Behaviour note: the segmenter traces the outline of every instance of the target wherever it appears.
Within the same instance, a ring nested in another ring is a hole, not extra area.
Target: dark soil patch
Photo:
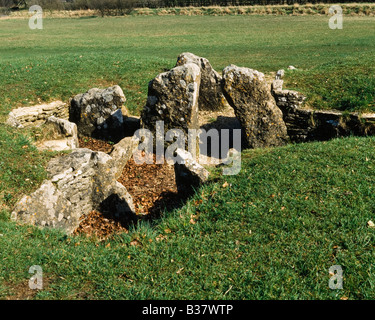
[[[5,285],[10,288],[10,294],[5,297],[6,300],[33,300],[38,292],[40,290],[45,290],[49,288],[50,280],[44,273],[43,276],[43,287],[42,289],[30,289],[29,284],[29,279],[17,284],[14,284],[6,282]],[[30,273],[30,279],[32,275]]]

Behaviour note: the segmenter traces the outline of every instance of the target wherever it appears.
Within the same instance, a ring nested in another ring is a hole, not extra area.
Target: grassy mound
[[[375,279],[373,274],[375,229],[369,228],[366,223],[374,217],[375,196],[374,154],[375,138],[345,138],[328,142],[294,145],[273,149],[247,151],[243,153],[242,170],[237,176],[220,176],[204,187],[180,209],[167,213],[152,225],[144,223],[136,226],[127,233],[119,234],[103,242],[81,237],[66,237],[58,232],[18,226],[3,217],[0,223],[0,232],[2,241],[0,259],[5,262],[0,272],[1,296],[17,294],[19,287],[26,286],[29,278],[28,269],[31,265],[41,265],[46,283],[44,290],[37,292],[35,298],[160,299],[355,299],[374,298],[373,286]],[[344,290],[332,290],[328,288],[329,268],[333,265],[341,265],[344,271]]]
[[[359,55],[354,58],[348,57],[321,64],[308,70],[289,72],[286,77],[286,85],[290,87],[306,93],[308,105],[315,109],[335,109],[350,112],[375,112],[375,67],[372,62],[374,58],[364,55]]]
[[[241,174],[231,177],[221,177],[204,187],[181,209],[165,213],[164,217],[153,224],[141,224],[104,242],[82,237],[67,237],[56,231],[41,230],[9,222],[10,209],[22,194],[32,192],[45,177],[44,166],[52,154],[36,152],[26,134],[0,124],[0,236],[1,242],[0,297],[21,297],[78,299],[83,298],[169,299],[174,298],[215,299],[373,298],[374,230],[367,227],[367,221],[374,219],[374,138],[351,138],[327,142],[287,146],[271,150],[244,151]],[[208,58],[216,69],[220,70],[231,63],[269,73],[293,64],[298,70],[286,73],[285,88],[296,89],[307,95],[314,107],[346,110],[373,111],[375,34],[370,32],[374,25],[373,17],[345,17],[343,30],[329,30],[327,16],[175,16],[134,16],[118,18],[66,19],[43,19],[44,30],[28,30],[26,19],[0,20],[0,97],[0,122],[12,108],[58,99],[65,101],[70,97],[94,87],[106,87],[118,83],[124,90],[131,113],[139,113],[147,98],[147,83],[160,72],[174,66],[177,55],[186,50]],[[45,288],[38,292],[26,290],[32,264],[43,267]],[[336,264],[344,268],[344,290],[335,291],[328,289],[329,267]]]

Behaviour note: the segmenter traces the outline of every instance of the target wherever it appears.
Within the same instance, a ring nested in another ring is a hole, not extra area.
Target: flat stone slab
[[[249,148],[270,147],[285,145],[288,141],[288,138],[286,126],[283,120],[283,114],[276,104],[275,100],[271,94],[270,90],[263,73],[252,69],[230,65],[223,70],[223,90],[229,103],[233,108],[237,117],[241,124],[245,147]]]
[[[209,172],[202,166],[193,158],[192,154],[182,149],[178,148],[176,151],[176,161],[174,165],[176,181],[178,192],[184,193],[188,193],[192,192],[194,188],[196,188],[208,180],[209,176]]]
[[[211,64],[206,58],[200,57],[188,52],[184,52],[178,56],[176,66],[180,66],[189,63],[193,63],[197,65],[200,69],[201,73],[201,78],[198,102],[200,110],[207,110],[216,111],[223,110],[228,104],[223,93],[222,86],[222,78],[220,74],[212,68]]]

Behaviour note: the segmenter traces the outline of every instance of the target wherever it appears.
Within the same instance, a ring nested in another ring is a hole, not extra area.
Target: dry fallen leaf
[[[226,182],[221,186],[224,188],[228,187],[229,186],[228,182]]]
[[[184,268],[181,268],[175,273],[179,274],[182,273],[180,272],[184,270]]]
[[[370,219],[367,223],[370,228],[374,228],[375,226],[374,221],[373,223]]]
[[[163,240],[166,239],[166,236],[160,235],[156,237],[156,241],[158,242]]]
[[[130,245],[133,246],[139,246],[140,244],[141,243],[137,240],[134,240],[130,242]]]

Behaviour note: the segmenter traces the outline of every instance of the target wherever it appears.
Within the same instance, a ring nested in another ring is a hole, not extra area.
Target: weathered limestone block
[[[185,139],[187,140],[189,128],[199,130],[198,113],[198,100],[201,75],[200,68],[195,64],[191,63],[187,63],[160,74],[149,83],[148,90],[148,97],[147,102],[141,114],[141,127],[148,129],[154,134],[156,131],[156,122],[161,120],[164,121],[164,128],[165,132],[171,129],[181,129],[185,135]]]
[[[272,93],[276,91],[282,90],[283,82],[283,80],[279,79],[277,79],[273,81],[271,85],[271,89]],[[277,98],[274,95],[275,99]]]
[[[289,90],[283,90],[283,80],[277,79],[273,81],[271,88],[271,92],[275,100],[277,105],[283,113],[283,119],[286,125],[288,134],[291,140],[297,142],[302,142],[307,140],[314,128],[314,124],[313,111],[310,109],[301,109],[305,101],[306,97],[297,91]]]
[[[201,80],[200,85],[199,96],[198,101],[200,110],[207,110],[216,111],[224,109],[228,104],[223,93],[221,84],[222,78],[219,73],[215,71],[212,67],[210,63],[206,58],[200,57],[188,52],[180,54],[177,60],[176,66],[180,66],[189,63],[193,63],[197,65],[200,69],[201,73]]]
[[[288,140],[287,130],[283,119],[283,115],[281,111],[277,106],[274,99],[271,94],[263,73],[248,68],[238,67],[234,65],[230,65],[223,70],[223,89],[229,103],[233,108],[237,117],[240,121],[243,132],[243,138],[245,143],[245,147],[249,148],[270,147],[284,145]]]
[[[114,146],[110,154],[114,163],[114,166],[119,169],[117,170],[115,174],[115,179],[117,180],[121,176],[123,169],[128,161],[129,161],[138,145],[139,141],[139,140],[134,137],[126,137],[121,140],[121,141],[114,145]]]
[[[45,123],[48,118],[52,116],[63,119],[68,119],[69,113],[67,105],[61,101],[55,101],[48,104],[44,104],[27,107],[23,107],[12,110],[8,115],[7,124],[17,128],[21,128],[35,126],[39,126]]]
[[[116,139],[115,138],[122,135],[124,118],[124,104],[126,99],[122,90],[119,86],[116,85],[105,89],[92,88],[85,93],[76,95],[75,97],[70,100],[69,115],[69,120],[77,124],[79,136],[88,136],[98,138]]]
[[[73,232],[76,225],[79,225],[79,213],[70,210],[71,204],[50,180],[45,180],[39,189],[30,195],[25,196],[18,202],[13,211],[11,218],[26,224],[35,225],[43,227],[48,227],[64,229],[69,233]]]
[[[292,90],[283,90],[283,80],[277,80],[279,79],[275,80],[274,80],[271,86],[271,90],[272,94],[275,99],[277,105],[280,109],[284,108],[301,108],[303,105],[306,99],[306,97],[302,94],[296,91]]]
[[[182,149],[178,148],[176,151],[176,161],[174,165],[175,173],[175,177],[178,191],[183,193],[188,194],[200,185],[207,181],[209,176],[209,172],[196,161],[193,158],[192,154]]]
[[[64,119],[60,119],[53,116],[48,118],[46,122],[42,127],[44,131],[48,133],[48,139],[36,143],[36,147],[40,150],[49,150],[58,151],[69,150],[74,149],[79,147],[78,134],[77,127],[75,123],[69,121]]]
[[[281,69],[277,71],[275,78],[277,81],[277,79],[281,79],[283,77],[285,73],[284,69]]]
[[[12,213],[12,219],[24,223],[29,223],[38,226],[60,228],[71,234],[79,225],[81,217],[93,210],[103,209],[103,204],[109,202],[116,215],[129,214],[135,211],[131,196],[127,192],[126,188],[117,182],[117,173],[124,168],[116,167],[112,157],[102,152],[97,152],[87,149],[76,149],[72,153],[55,158],[50,161],[47,167],[48,178],[37,191],[23,198],[16,205]],[[116,163],[121,167],[125,163]]]

